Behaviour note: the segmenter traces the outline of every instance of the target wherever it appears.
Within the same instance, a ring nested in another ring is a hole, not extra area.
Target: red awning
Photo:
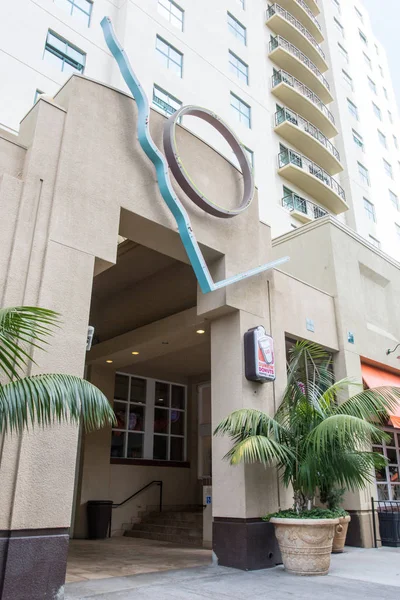
[[[387,387],[400,387],[400,375],[396,375],[394,374],[366,364],[362,364],[362,376],[364,381],[368,388]],[[400,399],[396,411],[388,411],[390,415],[390,420],[393,426],[394,427],[400,429]]]

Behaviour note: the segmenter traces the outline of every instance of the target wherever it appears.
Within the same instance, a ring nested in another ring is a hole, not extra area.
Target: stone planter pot
[[[284,566],[288,572],[298,575],[326,575],[329,571],[333,540],[335,532],[335,528],[339,523],[339,519],[296,519],[272,518],[271,523],[275,524],[275,532],[279,545]]]
[[[348,528],[351,519],[350,515],[345,517],[339,517],[339,524],[335,526],[335,532],[332,549],[332,553],[342,553],[344,549]]]

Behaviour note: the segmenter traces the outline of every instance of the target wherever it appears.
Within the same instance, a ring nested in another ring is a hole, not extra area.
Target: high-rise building
[[[126,90],[104,41],[100,21],[106,15],[111,17],[118,35],[155,107],[166,114],[173,112],[182,104],[197,104],[213,110],[233,127],[245,145],[254,168],[260,195],[260,219],[272,225],[273,237],[329,213],[355,229],[373,245],[400,259],[399,181],[400,177],[398,115],[385,52],[373,35],[368,14],[361,3],[336,0],[282,0],[278,3],[268,3],[263,0],[206,0],[199,2],[184,0],[142,0],[126,3],[103,0],[22,0],[17,3],[8,3],[0,26],[1,40],[0,68],[7,85],[0,99],[0,124],[14,130],[41,93],[52,96],[72,73],[78,73]],[[232,159],[216,134],[189,117],[183,123]]]

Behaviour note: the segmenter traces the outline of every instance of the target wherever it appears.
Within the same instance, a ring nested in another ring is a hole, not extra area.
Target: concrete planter
[[[279,545],[284,566],[288,572],[298,575],[326,575],[329,571],[333,540],[335,532],[335,528],[339,523],[339,519],[296,519],[272,518],[271,523],[275,524],[275,532]]]
[[[335,532],[332,549],[332,553],[342,553],[344,549],[348,528],[351,519],[350,515],[345,517],[339,517],[339,524],[335,526]]]

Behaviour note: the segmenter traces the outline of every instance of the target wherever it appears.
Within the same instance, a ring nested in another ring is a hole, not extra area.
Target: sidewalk
[[[298,577],[287,574],[282,567],[262,571],[246,572],[216,566],[200,567],[192,569],[155,573],[66,584],[65,600],[203,600],[207,599],[218,600],[238,599],[243,600],[250,598],[257,600],[268,598],[272,600],[308,600],[312,597],[322,600],[330,600],[335,597],[345,600],[400,600],[400,549],[381,548],[377,550],[347,549],[344,554],[333,556],[330,574],[325,577]]]

